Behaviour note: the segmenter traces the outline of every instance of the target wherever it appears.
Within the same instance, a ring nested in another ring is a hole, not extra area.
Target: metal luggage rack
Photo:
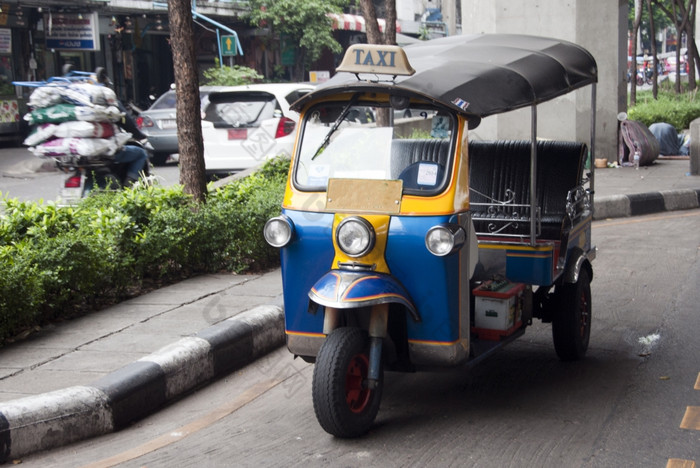
[[[94,82],[94,79],[99,76],[101,77],[106,76],[106,72],[103,67],[99,67],[93,72],[80,71],[74,70],[72,64],[65,64],[62,70],[64,76],[54,76],[42,81],[13,81],[12,84],[16,86],[31,87],[33,88],[45,86],[66,86],[73,83]]]
[[[498,235],[504,237],[523,238],[530,234],[529,229],[525,232],[520,233],[506,232],[523,229],[523,226],[529,228],[531,222],[530,211],[530,205],[515,203],[515,192],[509,188],[505,190],[507,200],[497,200],[472,188],[471,191],[491,201],[485,203],[473,202],[470,204],[472,208],[472,220],[486,223],[486,231],[476,231],[477,235]],[[535,215],[536,231],[538,237],[541,233],[541,210],[537,206]]]
[[[47,157],[53,159],[57,166],[61,168],[90,167],[103,167],[107,164],[110,164],[114,162],[114,157],[105,155],[88,156],[70,155],[64,156],[49,156]]]

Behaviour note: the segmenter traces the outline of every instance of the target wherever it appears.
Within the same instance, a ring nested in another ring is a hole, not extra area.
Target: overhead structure
[[[233,44],[228,45],[228,49],[234,49],[238,54],[243,55],[243,50],[237,33],[232,29],[196,11],[196,2],[192,2],[192,7],[191,11],[194,19],[202,20],[216,27],[217,42],[217,46],[220,66],[223,67],[223,57],[222,46],[222,42],[221,30],[227,33],[232,38]],[[167,9],[168,7],[167,3],[154,2],[154,7],[157,7]],[[235,54],[226,54],[229,55],[237,55]]]

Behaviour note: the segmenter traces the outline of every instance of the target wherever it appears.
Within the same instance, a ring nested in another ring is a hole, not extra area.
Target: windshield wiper
[[[359,98],[359,93],[356,93],[344,108],[338,117],[335,121],[331,128],[324,138],[321,144],[314,153],[314,154],[311,158],[312,161],[327,147],[330,142],[331,137],[338,128],[349,112],[351,107],[355,105]]]

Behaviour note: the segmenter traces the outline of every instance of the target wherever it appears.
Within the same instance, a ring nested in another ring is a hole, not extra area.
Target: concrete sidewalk
[[[689,174],[690,164],[689,159],[657,159],[654,164],[637,169],[626,167],[596,169],[594,185],[595,195],[595,210],[594,219],[598,220],[603,219],[641,215],[650,213],[698,208],[700,204],[700,176],[694,176]]]
[[[167,403],[208,382],[238,369],[284,343],[280,272],[275,270],[261,275],[243,275],[223,274],[198,276],[79,318],[48,326],[15,343],[0,348],[0,463],[31,453],[117,430],[152,413]]]
[[[207,275],[189,279],[80,318],[49,326],[0,349],[0,462],[119,429],[158,410],[163,405],[210,381],[225,375],[284,343],[284,326],[281,294],[282,288],[279,270],[257,275]],[[596,219],[631,216],[656,212],[699,208],[700,176],[689,176],[689,160],[658,160],[653,166],[639,168],[609,168],[596,170],[595,187]]]

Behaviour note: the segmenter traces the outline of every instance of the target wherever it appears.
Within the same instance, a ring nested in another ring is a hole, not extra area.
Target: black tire
[[[114,174],[110,172],[98,172],[93,175],[93,182],[92,184],[93,188],[98,188],[104,190],[118,190],[122,188],[122,184],[119,178]]]
[[[552,320],[552,331],[555,350],[559,358],[564,361],[573,361],[583,358],[588,348],[591,326],[591,298],[590,277],[587,269],[581,268],[577,283],[561,285],[556,293],[557,307]]]
[[[162,166],[166,165],[167,160],[170,154],[166,152],[154,152],[151,158],[151,160],[154,166]]]
[[[346,438],[358,437],[366,433],[374,421],[379,409],[383,387],[383,369],[382,369],[377,387],[369,390],[365,385],[369,366],[368,340],[366,331],[356,328],[344,327],[334,330],[326,339],[318,353],[313,375],[312,394],[314,409],[318,421],[326,432],[337,437]]]

